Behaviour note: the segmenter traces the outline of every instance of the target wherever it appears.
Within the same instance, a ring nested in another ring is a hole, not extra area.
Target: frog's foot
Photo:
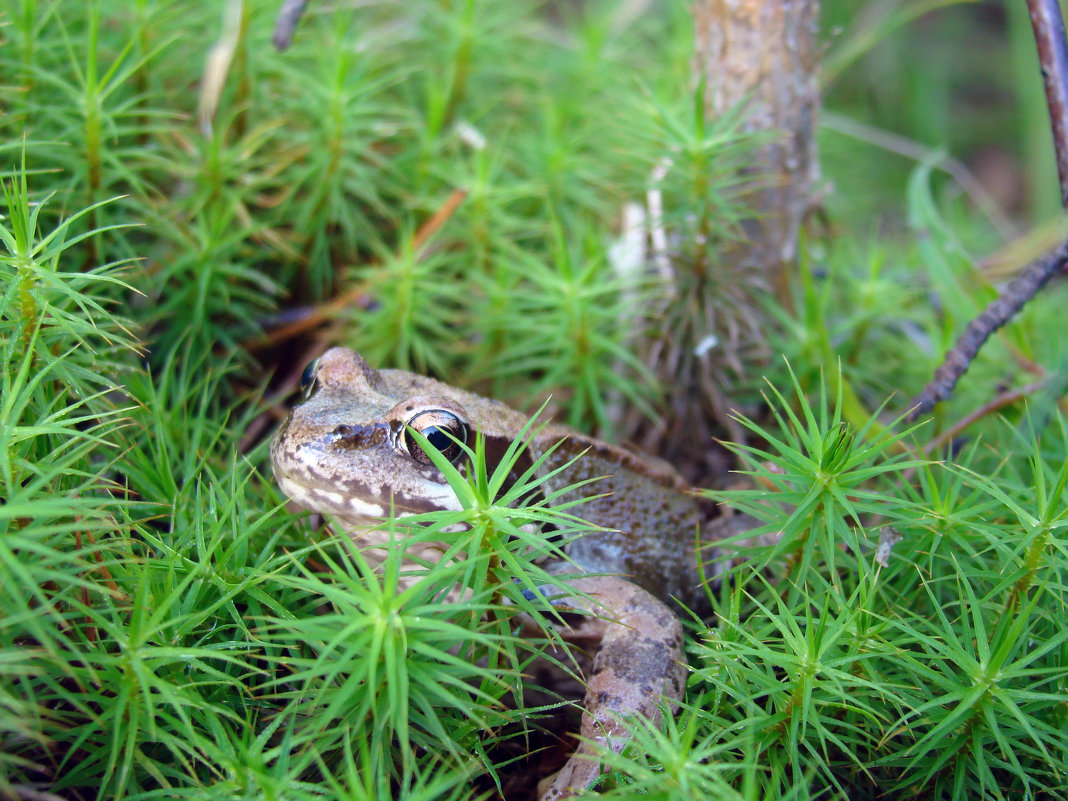
[[[591,785],[601,773],[600,754],[609,748],[619,754],[631,737],[621,718],[642,717],[656,724],[660,720],[662,698],[674,703],[682,697],[686,678],[681,624],[676,616],[666,605],[638,586],[617,577],[582,577],[569,582],[590,598],[569,598],[571,607],[589,612],[567,637],[599,639],[586,689],[581,727],[582,743],[559,772],[539,784],[540,801],[549,801],[569,797]]]

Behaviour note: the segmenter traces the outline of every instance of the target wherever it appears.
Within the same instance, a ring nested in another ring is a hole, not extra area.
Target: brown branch
[[[272,41],[278,51],[284,51],[291,45],[293,35],[306,6],[306,0],[285,0],[277,16],[273,34]]]
[[[418,258],[420,252],[430,239],[453,215],[467,197],[468,190],[464,188],[459,188],[454,190],[442,205],[415,233],[412,240],[412,249]]]
[[[1032,25],[1046,95],[1058,171],[1062,206],[1068,206],[1068,46],[1058,0],[1026,0]]]
[[[365,309],[370,308],[372,301],[361,285],[338,296],[327,303],[312,307],[305,307],[297,311],[297,319],[247,343],[248,350],[257,350],[270,347],[293,338],[305,332],[316,328],[349,305],[357,305]]]
[[[1005,292],[972,321],[936,371],[934,378],[913,401],[913,406],[906,419],[910,422],[929,411],[939,402],[948,398],[956,384],[967,370],[978,351],[993,332],[1004,325],[1068,263],[1068,242],[1055,250],[1029,265],[1027,269],[1007,286]],[[1062,206],[1068,207],[1068,45],[1058,0],[1027,0],[1046,95],[1060,184]]]
[[[924,454],[935,453],[954,439],[973,424],[984,417],[1007,406],[1029,397],[1039,390],[1045,384],[1044,380],[1031,383],[1023,387],[1003,392],[982,406],[966,415],[922,447]]]
[[[1044,286],[1068,263],[1068,242],[1064,242],[1056,249],[1032,263],[1016,278],[1007,285],[1004,292],[970,323],[935,373],[934,378],[911,403],[912,408],[906,419],[910,422],[929,411],[939,402],[948,398],[956,384],[966,371],[979,350],[992,333],[1004,325]]]
[[[370,307],[372,300],[367,294],[363,286],[358,286],[319,306],[305,309],[299,318],[248,343],[247,347],[252,350],[268,347],[287,340],[304,332],[315,328],[349,305],[358,304],[365,308]],[[460,188],[453,191],[438,210],[418,228],[412,237],[411,248],[417,259],[421,256],[421,252],[429,240],[453,215],[465,199],[468,193],[467,189]]]

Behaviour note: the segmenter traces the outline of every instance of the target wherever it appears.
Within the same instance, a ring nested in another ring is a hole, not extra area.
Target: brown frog
[[[546,482],[549,492],[593,477],[601,477],[590,490],[599,494],[572,511],[599,528],[568,544],[569,573],[579,569],[608,575],[582,577],[571,583],[591,600],[574,602],[591,612],[572,634],[598,643],[587,680],[581,733],[585,740],[559,773],[543,784],[542,801],[565,797],[591,784],[599,776],[598,747],[623,748],[627,737],[618,717],[639,715],[658,722],[662,698],[675,703],[683,694],[686,672],[679,619],[664,601],[673,597],[691,606],[703,601],[695,537],[708,511],[672,468],[558,425],[548,425],[529,434],[526,454],[533,460],[552,450],[544,468],[546,473],[585,452],[571,467]],[[490,470],[526,424],[528,418],[503,404],[406,371],[371,368],[357,352],[341,347],[329,350],[307,371],[308,399],[295,408],[274,437],[270,452],[275,476],[286,495],[304,506],[329,515],[346,527],[371,559],[390,534],[376,527],[388,514],[407,515],[438,509],[459,509],[459,501],[408,429],[414,429],[459,466],[466,457],[453,438],[470,444],[477,432],[484,436]],[[433,544],[423,544],[412,557],[435,559]]]

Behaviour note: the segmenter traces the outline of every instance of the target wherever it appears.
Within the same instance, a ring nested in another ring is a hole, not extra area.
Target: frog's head
[[[377,371],[351,349],[335,347],[307,367],[302,383],[307,399],[293,410],[272,440],[270,454],[274,473],[285,494],[304,506],[352,522],[375,520],[390,516],[419,513],[442,508],[459,509],[455,495],[409,429],[418,431],[454,463],[461,464],[465,454],[453,439],[468,443],[472,436],[472,418],[444,384],[403,371]]]

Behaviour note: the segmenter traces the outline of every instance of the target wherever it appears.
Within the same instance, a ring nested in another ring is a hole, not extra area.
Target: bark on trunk
[[[744,439],[744,430],[729,415],[735,404],[732,389],[739,375],[751,377],[767,354],[764,334],[770,322],[761,315],[757,296],[770,290],[784,300],[785,269],[796,260],[799,227],[813,204],[814,187],[819,177],[814,128],[819,105],[817,28],[818,0],[694,0],[695,39],[694,82],[704,86],[705,115],[713,120],[741,107],[745,130],[762,133],[762,143],[742,170],[743,189],[730,197],[753,211],[741,225],[744,236],[732,241],[701,241],[693,247],[654,248],[669,260],[674,299],[658,321],[660,332],[644,355],[669,393],[661,426],[637,425],[629,431],[632,440],[670,460],[689,480],[703,483],[714,479],[731,462],[713,438]]]
[[[729,255],[742,269],[755,267],[766,272],[771,284],[777,286],[782,268],[795,260],[799,227],[812,203],[813,190],[819,177],[815,135],[816,116],[819,106],[817,27],[818,0],[697,0],[693,7],[696,40],[694,73],[706,83],[706,107],[711,117],[720,116],[739,103],[744,103],[748,129],[771,132],[775,139],[761,149],[751,171],[755,181],[751,200],[756,216],[747,226],[750,238]]]

